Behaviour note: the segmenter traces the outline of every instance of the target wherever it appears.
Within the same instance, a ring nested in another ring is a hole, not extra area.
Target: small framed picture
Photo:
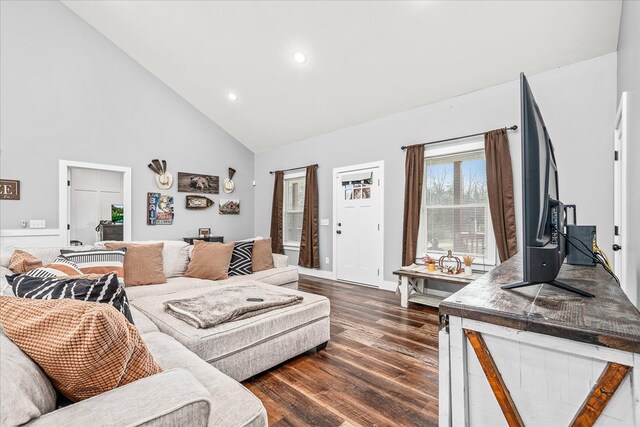
[[[209,228],[199,228],[198,235],[198,237],[202,237],[200,238],[206,237],[210,237],[211,233],[211,229]]]

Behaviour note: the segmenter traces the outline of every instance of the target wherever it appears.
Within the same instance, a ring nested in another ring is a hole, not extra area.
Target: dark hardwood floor
[[[399,298],[394,293],[305,276],[301,276],[299,290],[327,296],[331,302],[331,340],[325,350],[302,355],[244,382],[245,386],[261,399],[267,409],[270,426],[312,425],[317,426],[422,426],[438,425],[438,310],[414,304],[407,309],[400,307]]]

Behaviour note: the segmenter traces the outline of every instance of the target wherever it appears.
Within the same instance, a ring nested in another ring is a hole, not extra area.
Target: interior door
[[[336,278],[340,280],[379,287],[380,272],[382,253],[381,207],[379,167],[337,173],[335,193],[337,198],[335,223],[336,241]]]
[[[638,306],[637,293],[635,283],[627,279],[627,269],[629,268],[626,254],[627,236],[628,231],[626,214],[627,210],[626,202],[627,194],[627,186],[626,179],[628,166],[626,156],[627,133],[626,126],[626,106],[627,92],[623,92],[620,101],[616,116],[614,131],[614,145],[615,149],[614,164],[614,238],[613,253],[614,271],[620,280],[622,289],[624,290],[631,301]]]
[[[71,168],[70,173],[69,200],[69,209],[70,239],[80,241],[84,244],[92,244],[96,242],[99,236],[95,229],[101,220],[111,220],[111,204],[123,204],[123,174],[118,172],[79,168]]]

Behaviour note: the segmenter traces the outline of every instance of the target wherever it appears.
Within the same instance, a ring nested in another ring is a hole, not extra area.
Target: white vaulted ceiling
[[[621,1],[441,1],[425,2],[345,1],[341,2],[297,1],[62,1],[72,10],[203,113],[252,150],[256,152],[515,79],[520,71],[535,73],[616,51],[621,5]],[[305,52],[308,62],[299,65],[292,59],[295,51]],[[230,91],[238,96],[236,101],[228,100]]]

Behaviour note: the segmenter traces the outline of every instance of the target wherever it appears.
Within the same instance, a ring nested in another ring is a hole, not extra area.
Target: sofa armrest
[[[210,394],[192,374],[183,369],[172,369],[134,382],[107,392],[48,413],[26,424],[30,426],[53,426],[84,427],[90,425],[113,426],[153,426],[182,425],[207,426],[210,415]]]
[[[288,265],[288,257],[287,255],[272,253],[273,259],[273,263],[275,268],[287,267]]]

